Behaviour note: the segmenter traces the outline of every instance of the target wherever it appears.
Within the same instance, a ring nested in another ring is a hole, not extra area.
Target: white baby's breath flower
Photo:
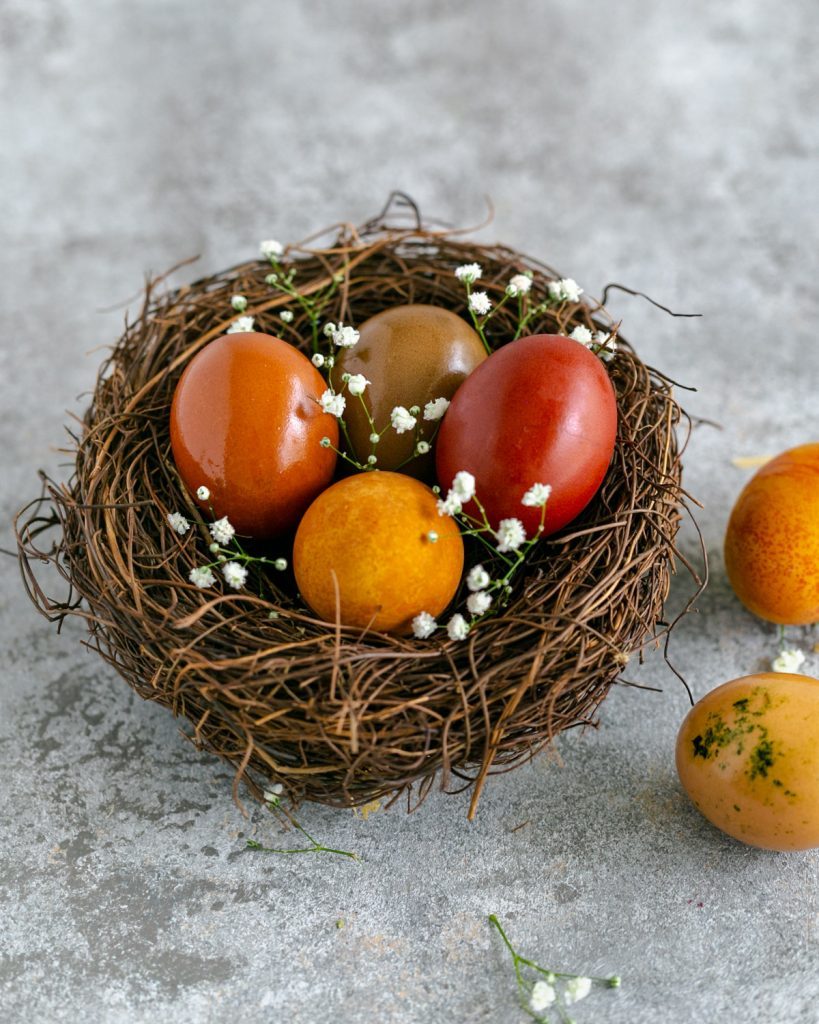
[[[479,616],[484,614],[488,610],[492,603],[492,596],[485,591],[481,590],[471,594],[467,600],[467,607],[470,613],[475,616]]]
[[[469,295],[469,306],[472,311],[479,315],[485,315],[490,311],[492,304],[486,291],[476,291]]]
[[[359,332],[351,326],[346,326],[340,321],[338,325],[332,324],[328,324],[325,328],[325,332],[331,339],[334,345],[341,348],[351,348],[357,344],[360,336]],[[329,326],[333,330],[328,331]]]
[[[191,570],[188,577],[190,582],[200,589],[204,589],[211,586],[216,582],[216,578],[209,567],[196,567]]]
[[[532,284],[532,278],[526,274],[516,274],[511,278],[507,287],[507,291],[511,296],[526,295],[531,290]]]
[[[475,477],[467,471],[463,470],[455,474],[452,484],[450,493],[454,494],[463,505],[474,498],[476,485]]]
[[[455,613],[450,619],[447,625],[447,632],[450,639],[456,641],[464,640],[467,636],[469,632],[469,625],[460,613]]]
[[[207,501],[210,497],[210,490],[206,486],[202,485],[197,489],[196,494],[197,498],[202,501]]]
[[[570,979],[566,984],[564,992],[564,1000],[567,1005],[575,1003],[587,997],[591,991],[592,983],[591,979],[587,977],[581,976]]]
[[[362,374],[355,374],[350,376],[347,385],[349,393],[354,396],[359,396],[363,394],[367,387],[371,382]]]
[[[180,535],[186,534],[190,529],[190,523],[180,512],[172,512],[167,515],[167,520],[171,528]]]
[[[617,341],[609,333],[602,331],[598,331],[595,337],[595,341],[596,345],[600,346],[597,353],[605,362],[609,362],[614,356],[617,350]]]
[[[419,455],[423,455],[427,454],[430,450],[430,446],[428,442],[424,440],[420,440],[416,445],[415,452]]]
[[[289,324],[293,321],[294,317],[294,313],[290,310],[282,310],[279,314],[280,318],[284,323]]]
[[[235,529],[229,521],[227,517],[222,518],[209,525],[209,530],[214,540],[221,545],[225,546],[231,543],[235,534]]]
[[[284,571],[288,568],[288,563],[286,559],[281,557],[274,560],[274,568],[278,571]]]
[[[577,325],[572,331],[569,336],[570,338],[579,342],[587,346],[591,344],[593,339],[592,333],[585,325]]]
[[[227,334],[238,333],[245,333],[252,332],[254,328],[254,318],[250,316],[244,316],[238,318],[232,322],[226,332]]]
[[[338,418],[342,417],[346,406],[346,400],[344,396],[339,394],[335,394],[332,390],[328,389],[323,392],[319,400],[319,403],[323,411]]]
[[[428,638],[437,628],[437,623],[434,617],[425,611],[422,611],[412,619],[412,625],[413,633],[416,638],[423,639]]]
[[[245,584],[247,577],[247,569],[236,562],[232,561],[227,561],[222,567],[222,573],[227,584],[234,589],[241,589]]]
[[[280,797],[284,790],[282,783],[276,783],[271,785],[268,789],[264,790],[263,796],[265,801],[266,802],[277,807],[280,802]]]
[[[797,673],[806,659],[803,652],[796,648],[783,648],[777,657],[772,661],[772,670],[781,673]]]
[[[439,397],[425,404],[423,414],[424,421],[436,421],[442,418],[450,405],[450,401],[444,397]]]
[[[550,485],[539,483],[535,483],[526,491],[521,500],[521,504],[528,507],[541,507],[545,505],[551,494],[552,489]]]
[[[264,240],[260,244],[260,253],[263,259],[276,259],[282,255],[284,251],[284,247],[278,240]]]
[[[466,580],[467,586],[470,591],[480,591],[487,587],[491,581],[490,577],[488,573],[480,563],[471,569],[467,576]]]
[[[455,275],[457,279],[465,283],[471,283],[480,278],[483,272],[481,267],[478,263],[463,264],[455,269]]]
[[[530,1001],[530,1007],[534,1013],[540,1013],[545,1010],[555,1002],[556,994],[554,987],[544,980],[537,980],[533,986]]]
[[[320,369],[325,363],[325,357],[320,353],[315,353],[311,358],[313,365]]]
[[[498,542],[497,549],[500,553],[505,553],[517,550],[525,542],[526,538],[525,528],[520,520],[514,517],[500,520],[495,536]]]
[[[458,514],[462,511],[462,504],[455,493],[450,490],[445,499],[438,499],[437,504],[437,508],[439,516],[454,516]]]
[[[562,301],[578,302],[583,291],[572,278],[556,280],[548,283],[549,292],[552,298]]]
[[[247,299],[244,295],[236,294],[231,297],[231,306],[236,312],[243,313],[247,307]]]
[[[404,406],[397,406],[392,409],[390,416],[392,426],[396,433],[401,434],[414,428],[416,424],[416,419]]]

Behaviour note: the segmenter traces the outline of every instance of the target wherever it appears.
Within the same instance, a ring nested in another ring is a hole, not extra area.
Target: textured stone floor
[[[674,637],[672,657],[696,693],[768,664],[775,636],[740,608],[725,581],[719,546],[731,502],[749,474],[731,462],[817,439],[819,168],[819,13],[814,0],[663,3],[646,0],[441,4],[432,0],[278,2],[2,0],[0,15],[0,546],[10,547],[12,513],[37,489],[36,468],[58,471],[66,412],[81,412],[104,346],[118,336],[124,310],[101,312],[136,295],[144,275],[199,253],[180,281],[254,255],[260,237],[296,239],[339,218],[359,222],[377,210],[393,187],[410,191],[428,213],[462,225],[481,222],[491,194],[496,221],[481,233],[542,257],[595,294],[610,280],[625,282],[702,319],[675,320],[637,299],[615,294],[610,307],[645,359],[698,390],[685,398],[690,412],[722,424],[695,430],[687,460],[687,485],[705,506],[699,518],[712,561],[712,586]],[[621,992],[597,992],[576,1009],[578,1023],[813,1022],[819,1020],[818,854],[774,855],[740,847],[701,821],[682,795],[673,767],[673,740],[687,705],[684,690],[657,656],[628,675],[663,692],[616,688],[601,710],[599,731],[561,739],[557,754],[491,782],[474,823],[466,823],[466,798],[433,794],[418,814],[303,811],[304,823],[328,844],[357,850],[362,864],[331,858],[270,858],[241,853],[245,837],[281,838],[262,812],[245,821],[231,801],[229,771],[183,741],[168,714],[138,700],[82,643],[77,627],[57,636],[26,602],[14,561],[2,559],[0,605],[4,669],[0,693],[0,1020],[73,1022],[210,1021],[413,1024],[519,1021],[510,966],[485,917],[495,911],[523,951],[556,967],[623,976]],[[672,591],[672,611],[686,599],[682,577]],[[694,556],[697,540],[689,529],[682,546]],[[818,637],[793,631],[807,650]]]

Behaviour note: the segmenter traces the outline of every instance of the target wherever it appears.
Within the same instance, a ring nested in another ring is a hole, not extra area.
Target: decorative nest
[[[421,802],[439,773],[443,789],[473,787],[471,817],[487,775],[527,761],[563,729],[594,723],[596,709],[631,657],[670,632],[662,611],[677,556],[699,585],[697,574],[674,545],[686,501],[676,429],[684,415],[672,394],[672,381],[644,364],[623,338],[609,367],[620,412],[615,456],[601,489],[581,517],[534,549],[505,609],[478,624],[464,642],[421,641],[329,626],[313,617],[283,573],[268,578],[262,595],[197,589],[187,579],[210,539],[203,526],[182,539],[167,528],[166,515],[181,508],[200,521],[170,458],[169,414],[174,388],[187,362],[235,318],[229,299],[237,292],[246,296],[258,330],[282,336],[307,352],[311,330],[301,314],[285,327],[277,314],[293,302],[265,282],[270,266],[256,260],[163,294],[160,280],[148,283],[144,304],[100,369],[93,400],[73,441],[74,473],[66,485],[43,478],[43,493],[17,516],[17,533],[22,572],[31,599],[52,622],[74,615],[86,620],[91,644],[140,695],[189,720],[191,741],[235,765],[234,796],[242,779],[257,799],[271,782],[282,782],[290,798],[346,807],[406,792],[409,807]],[[513,274],[533,270],[532,301],[545,299],[549,280],[559,277],[547,266],[502,246],[476,245],[454,232],[405,223],[390,204],[380,216],[357,230],[347,224],[331,229],[332,244],[317,248],[321,235],[289,250],[302,294],[311,294],[341,272],[344,279],[323,316],[355,324],[391,305],[420,302],[465,312],[464,288],[452,272],[457,265],[477,261],[485,269],[481,284],[497,302]],[[530,333],[568,334],[577,325],[612,331],[613,323],[602,305],[584,301],[564,304],[531,324]],[[41,563],[50,563],[70,586],[62,599],[50,597],[38,579]],[[514,335],[516,315],[505,307],[490,324],[495,346]]]

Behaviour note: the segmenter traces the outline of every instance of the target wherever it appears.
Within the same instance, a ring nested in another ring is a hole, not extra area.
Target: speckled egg
[[[698,810],[719,829],[744,843],[767,849],[783,851],[819,848],[819,679],[794,674],[764,673],[743,677],[721,685],[703,697],[689,712],[679,731],[676,748],[677,767],[682,785]]]

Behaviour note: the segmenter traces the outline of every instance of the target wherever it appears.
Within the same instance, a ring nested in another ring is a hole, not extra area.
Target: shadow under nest
[[[669,633],[662,610],[677,559],[700,585],[699,576],[674,546],[686,502],[676,428],[684,417],[667,378],[645,365],[623,339],[609,367],[620,415],[615,453],[602,488],[581,516],[560,532],[539,542],[516,581],[507,607],[479,623],[464,642],[401,638],[331,626],[315,620],[297,596],[292,577],[267,576],[255,593],[202,591],[188,581],[189,570],[201,562],[210,537],[176,472],[170,455],[169,412],[174,388],[187,361],[232,322],[231,295],[244,294],[258,331],[279,335],[309,354],[310,324],[289,299],[264,282],[271,266],[256,260],[164,294],[160,280],[149,283],[140,315],[127,329],[101,368],[94,396],[72,448],[76,470],[65,485],[43,477],[43,493],[18,516],[18,543],[24,579],[32,600],[52,621],[78,615],[87,622],[91,644],[143,698],[161,703],[190,722],[193,742],[235,765],[234,795],[242,780],[257,799],[271,782],[282,782],[290,798],[346,807],[406,793],[409,807],[421,803],[437,776],[448,791],[472,787],[472,816],[486,776],[528,760],[563,729],[593,723],[595,710],[631,656]],[[391,226],[378,219],[358,230],[342,225],[329,247],[296,246],[287,254],[297,267],[296,285],[304,295],[327,285],[335,273],[345,275],[323,318],[356,324],[388,306],[414,302],[437,304],[466,316],[463,285],[453,276],[455,266],[475,261],[483,267],[481,286],[497,304],[512,274],[533,270],[532,302],[546,298],[553,270],[505,247],[467,242],[454,232]],[[531,323],[528,333],[569,334],[576,325],[608,330],[614,326],[602,305],[566,302]],[[505,306],[490,322],[487,335],[495,348],[516,332],[516,313]],[[40,563],[50,562],[70,586],[65,599],[50,598],[38,577]],[[166,515],[179,509],[199,525],[182,539],[167,527]],[[296,316],[285,326],[278,313],[287,306]],[[290,558],[288,538],[271,549]]]

